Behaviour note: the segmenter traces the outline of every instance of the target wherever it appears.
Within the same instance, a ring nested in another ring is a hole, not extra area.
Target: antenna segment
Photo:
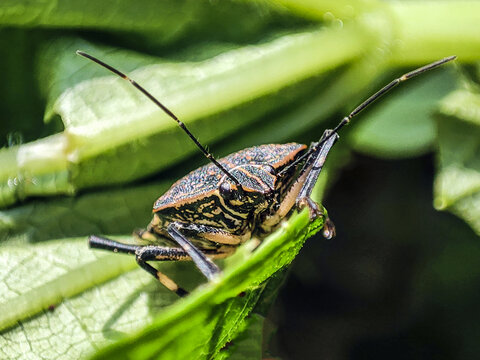
[[[124,79],[128,81],[161,109],[170,117],[177,122],[178,126],[184,131],[207,158],[229,178],[232,180],[237,187],[241,196],[243,193],[243,188],[239,181],[223,166],[215,159],[213,155],[206,150],[188,129],[185,124],[178,119],[176,115],[159,101],[145,89],[133,80],[123,73],[93,56],[77,49],[76,54],[84,57],[98,64]]]
[[[456,56],[450,56],[411,71],[393,80],[372,95],[354,109],[349,115],[344,117],[328,135],[320,139],[316,146],[301,156],[286,168],[277,174],[280,175],[286,171],[292,166],[296,165],[303,160],[313,151],[319,147],[331,137],[338,133],[339,130],[349,123],[351,119],[357,115],[375,101],[401,83],[425,72],[431,70],[455,59],[456,59]]]

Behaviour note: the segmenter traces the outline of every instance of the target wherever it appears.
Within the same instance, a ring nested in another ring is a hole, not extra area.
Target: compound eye
[[[274,167],[270,165],[266,165],[265,168],[266,171],[272,175],[276,176],[274,175],[276,175],[276,171]]]
[[[226,181],[222,182],[219,188],[219,191],[222,197],[226,200],[231,200],[234,196],[234,192],[232,189],[230,184]]]

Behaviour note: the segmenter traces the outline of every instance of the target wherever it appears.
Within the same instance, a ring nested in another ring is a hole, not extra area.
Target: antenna
[[[115,68],[107,64],[91,55],[77,49],[76,54],[84,57],[96,63],[109,70],[120,77],[128,81],[160,108],[170,117],[177,122],[179,126],[190,138],[208,159],[224,173],[229,178],[233,181],[238,188],[240,195],[243,195],[243,188],[239,181],[223,166],[216,160],[212,154],[207,151],[187,128],[184,123],[180,121],[172,111],[171,111],[140,85],[126,75]]]
[[[295,161],[287,167],[278,173],[279,176],[291,167],[296,165],[306,157],[313,151],[327,141],[331,137],[338,133],[339,130],[349,123],[351,119],[357,115],[372,103],[381,97],[399,84],[416,76],[440,66],[457,58],[454,56],[450,56],[411,71],[393,80],[372,95],[359,105],[347,116],[345,116],[329,134],[319,140],[319,141],[312,149],[301,156]]]

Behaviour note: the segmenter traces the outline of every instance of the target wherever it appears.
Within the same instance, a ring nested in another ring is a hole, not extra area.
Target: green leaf
[[[443,116],[438,121],[438,173],[435,181],[434,202],[436,209],[449,210],[463,219],[480,235],[480,112],[480,94],[466,90],[457,90],[442,101],[440,111]]]
[[[3,264],[8,262],[8,266],[2,268],[2,280],[3,288],[1,301],[2,315],[0,321],[0,328],[5,329],[28,317],[57,304],[63,300],[101,283],[135,267],[134,259],[113,258],[111,254],[104,256],[101,260],[97,260],[94,253],[88,250],[85,239],[71,240],[64,240],[58,241],[53,241],[32,247],[2,247],[1,255]]]
[[[153,202],[163,193],[174,180],[156,181],[143,185],[92,192],[76,197],[69,197],[46,199],[37,199],[26,204],[0,211],[0,241],[4,244],[23,244],[67,237],[75,237],[101,233],[108,234],[129,234],[134,229],[147,224],[151,219],[151,211]]]
[[[232,360],[253,359],[262,359],[262,343],[263,339],[262,337],[264,321],[265,320],[263,316],[257,314],[253,314],[247,318],[243,324],[245,328],[239,331],[239,334],[230,342],[223,347],[216,359],[228,359]]]
[[[443,69],[432,73],[428,73],[418,79],[412,80],[413,84],[409,84],[393,94],[389,94],[386,99],[382,99],[380,103],[375,105],[356,125],[349,138],[355,150],[372,156],[384,158],[401,158],[422,155],[431,150],[436,137],[436,126],[432,115],[442,97],[452,91],[455,85],[455,79],[451,71]]]
[[[105,283],[109,279],[136,266],[132,257],[91,251],[86,247],[86,239],[66,239],[46,242],[28,247],[3,246],[0,253],[4,266],[1,273],[4,289],[0,306],[0,327],[10,331],[3,331],[0,340],[0,348],[4,357],[13,358],[19,357],[27,343],[32,354],[39,354],[43,358],[77,358],[82,354],[92,351],[120,335],[139,329],[154,319],[152,324],[133,337],[129,336],[100,352],[96,358],[125,358],[132,355],[135,359],[147,358],[153,354],[162,354],[162,358],[184,358],[215,355],[234,336],[251,310],[258,302],[267,279],[292,261],[306,239],[322,227],[322,218],[313,223],[309,222],[308,210],[294,216],[276,232],[270,236],[252,253],[248,243],[227,260],[223,275],[215,281],[203,285],[186,298],[175,302],[165,310],[159,310],[175,299],[175,295],[160,286],[143,271],[139,269]],[[200,275],[194,271],[191,264],[161,263],[161,269],[169,273],[175,269],[175,279],[188,288],[198,283]],[[27,321],[23,320],[44,309],[41,313]],[[21,326],[11,326],[21,320]],[[236,296],[244,291],[246,296]]]

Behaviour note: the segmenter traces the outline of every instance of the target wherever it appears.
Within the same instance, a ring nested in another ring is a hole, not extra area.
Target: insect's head
[[[258,205],[271,197],[274,192],[277,178],[275,169],[271,166],[267,164],[244,164],[236,167],[230,170],[231,174],[236,178],[241,185],[241,191],[238,187],[231,179],[226,176],[223,177],[219,184],[219,192],[221,197],[232,206],[240,206],[253,207]]]

